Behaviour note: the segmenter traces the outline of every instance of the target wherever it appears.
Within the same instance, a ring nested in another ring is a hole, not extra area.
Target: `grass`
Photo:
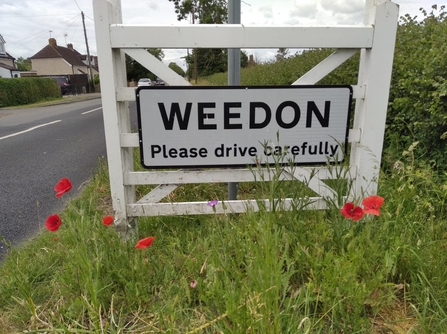
[[[381,175],[378,193],[386,199],[380,217],[369,216],[358,222],[346,220],[335,205],[327,211],[281,210],[252,212],[236,215],[165,217],[146,217],[139,220],[139,237],[156,236],[153,246],[145,249],[134,249],[135,240],[122,241],[113,228],[101,224],[102,216],[111,213],[109,183],[106,166],[102,163],[82,196],[69,201],[61,216],[63,224],[56,233],[45,231],[20,249],[11,249],[9,255],[0,268],[0,333],[255,333],[447,333],[447,231],[447,216],[446,212],[447,178],[433,173],[427,165],[417,166],[411,151],[407,152],[389,173]],[[262,194],[271,199],[284,193],[291,193],[298,197],[306,192],[298,182],[273,181],[242,185],[241,195],[258,197]],[[226,185],[188,185],[172,194],[171,200],[212,199],[225,193]],[[281,173],[280,167],[274,166],[271,173]]]

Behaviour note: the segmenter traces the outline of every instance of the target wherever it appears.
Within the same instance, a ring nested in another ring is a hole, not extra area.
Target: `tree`
[[[193,25],[197,20],[199,24],[221,24],[227,22],[227,0],[168,0],[174,4],[176,14],[179,21],[187,19],[191,17]],[[188,71],[188,77],[194,77],[196,84],[198,75],[207,75],[224,71],[222,68],[227,63],[223,59],[224,49],[194,49],[191,55],[187,55]],[[191,74],[191,67],[193,71]]]
[[[185,73],[182,68],[175,63],[176,62],[172,62],[167,66],[170,68],[179,75],[181,76],[185,76]]]
[[[188,65],[188,76],[193,77],[194,55],[196,55],[197,59],[197,76],[207,76],[211,75],[215,73],[222,73],[227,71],[228,67],[228,49],[195,49],[191,55],[184,57]],[[241,62],[240,66],[243,68],[248,66],[248,58],[247,54],[243,51],[240,52],[241,58]]]
[[[276,61],[281,61],[287,58],[289,54],[289,50],[286,48],[279,48],[276,55]]]
[[[146,68],[132,58],[126,54],[126,61],[127,81],[137,81],[141,78],[149,78],[154,81],[157,77],[151,72]],[[160,60],[164,59],[164,54],[162,49],[155,48],[153,49],[147,49],[147,51]]]
[[[245,68],[248,67],[249,59],[247,54],[246,51],[242,50],[241,51],[241,57],[240,55],[241,59],[240,58],[241,62],[240,64],[241,68]]]
[[[30,71],[32,68],[32,66],[30,58],[26,58],[20,57],[14,62],[16,63],[16,67],[21,71]]]
[[[179,21],[187,19],[191,16],[193,23],[197,20],[199,21],[199,24],[211,24],[215,23],[220,24],[227,22],[227,0],[168,0],[174,3],[175,9],[176,14]]]

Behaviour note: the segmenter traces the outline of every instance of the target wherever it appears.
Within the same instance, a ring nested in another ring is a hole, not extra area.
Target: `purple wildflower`
[[[208,202],[208,206],[209,206],[213,207],[217,205],[219,201],[217,200],[212,200]]]

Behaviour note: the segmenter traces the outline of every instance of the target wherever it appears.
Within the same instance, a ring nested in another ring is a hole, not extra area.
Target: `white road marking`
[[[83,115],[86,114],[96,111],[102,109],[102,107],[101,107],[88,111],[82,113]]]
[[[23,131],[11,134],[6,136],[0,137],[0,141],[1,140],[11,137],[15,136],[28,132],[32,131],[38,128],[42,127],[56,123],[61,122],[61,120],[57,120],[49,123],[39,125],[28,129]]]

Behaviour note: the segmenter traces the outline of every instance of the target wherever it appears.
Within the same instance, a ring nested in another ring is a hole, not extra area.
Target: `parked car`
[[[73,93],[72,92],[72,88],[69,79],[66,77],[53,77],[53,78],[58,84],[61,90],[61,94],[64,95]]]
[[[138,87],[145,86],[151,86],[152,84],[152,83],[151,79],[147,78],[141,78],[138,82]]]
[[[156,77],[158,78],[154,81],[152,83],[153,86],[164,86],[166,85],[164,81],[160,78]]]

